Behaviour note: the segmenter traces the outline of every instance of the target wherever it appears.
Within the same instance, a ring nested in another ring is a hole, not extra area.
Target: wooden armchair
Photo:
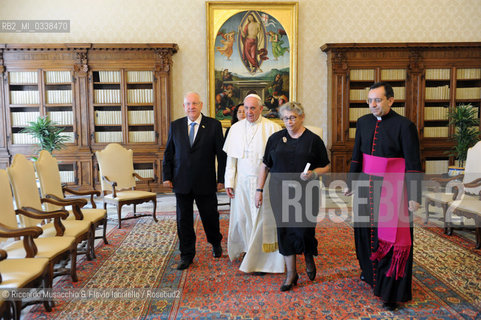
[[[451,235],[454,227],[453,220],[453,216],[459,216],[463,219],[465,218],[474,220],[474,226],[476,234],[476,248],[481,248],[481,177],[481,142],[479,142],[468,151],[465,170],[464,174],[446,179],[434,179],[435,181],[447,183],[446,192],[435,192],[427,193],[425,198],[426,216],[426,223],[430,215],[429,206],[433,204],[442,208],[445,233]],[[465,221],[462,221],[462,227],[466,226]]]
[[[11,165],[7,170],[17,206],[19,208],[40,214],[44,213],[42,203],[49,203],[61,207],[70,205],[75,206],[81,206],[85,204],[85,199],[80,199],[59,201],[49,198],[41,198],[39,192],[35,177],[34,164],[26,158],[23,154],[16,154]],[[66,236],[71,236],[76,239],[77,245],[83,241],[87,241],[87,250],[81,251],[77,250],[77,254],[86,254],[88,260],[92,259],[91,253],[93,249],[94,239],[94,235],[91,228],[91,222],[82,220],[65,220],[62,224],[64,227],[63,234]],[[55,225],[45,217],[45,224],[41,225],[43,232],[42,237],[51,237],[61,235]],[[39,224],[38,220],[27,217],[23,217],[20,221],[25,226],[31,226]]]
[[[444,184],[446,185],[444,193],[438,186],[434,192],[425,193],[425,223],[428,222],[430,214],[429,208],[431,205],[441,207],[443,216],[444,230],[446,234],[452,234],[452,229],[448,227],[450,224],[447,220],[447,211],[452,201],[461,199],[461,197],[468,199],[472,195],[476,195],[481,191],[481,187],[467,187],[464,190],[464,186],[468,185],[477,179],[481,177],[481,142],[478,142],[477,144],[468,150],[464,175],[463,174],[448,178],[436,178],[432,180],[440,184]]]
[[[446,218],[449,231],[449,235],[452,231],[453,227],[451,221],[452,215],[456,215],[464,217],[470,219],[474,219],[474,225],[476,236],[476,249],[481,249],[481,190],[476,197],[464,194],[449,203],[446,214]],[[463,191],[467,192],[471,189],[479,189],[481,186],[481,177],[471,182],[463,184],[461,188],[455,187],[454,193],[457,195],[462,193]],[[456,189],[461,189],[459,191]]]
[[[62,203],[66,203],[71,201],[71,199],[65,199],[65,193],[69,193],[75,195],[89,195],[92,208],[81,208],[87,201],[84,199],[76,199],[77,201],[69,212],[69,216],[66,220],[83,220],[91,222],[91,231],[95,236],[95,231],[99,226],[103,226],[103,231],[102,236],[94,237],[94,239],[102,238],[105,245],[108,244],[106,237],[107,214],[105,209],[97,209],[94,199],[94,195],[99,196],[100,192],[95,190],[89,191],[76,191],[61,185],[59,169],[57,161],[48,151],[44,150],[39,153],[39,156],[35,164],[37,175],[39,179],[42,197],[49,198]],[[46,203],[46,210],[56,210],[64,208],[51,203]],[[92,244],[91,251],[92,258],[95,258],[94,246]]]
[[[63,253],[69,252],[71,261],[70,273],[73,281],[77,281],[76,268],[77,246],[82,240],[88,240],[90,236],[91,223],[86,221],[70,220],[60,221],[60,218],[66,219],[68,215],[67,210],[59,210],[47,212],[42,210],[42,202],[49,202],[58,206],[68,205],[65,203],[60,203],[51,199],[41,199],[35,179],[35,174],[32,161],[27,160],[21,153],[14,156],[12,164],[7,170],[8,174],[15,198],[16,205],[20,214],[19,221],[22,227],[29,227],[38,225],[45,223],[40,226],[43,231],[42,236],[35,240],[50,243],[46,247],[55,252],[46,252],[45,255],[52,255],[50,259],[56,262],[63,260],[58,255],[54,254],[60,251]],[[14,257],[21,257],[23,253],[16,248]],[[8,254],[12,256],[13,252],[7,249]],[[88,256],[90,252],[85,252]],[[40,247],[39,242],[36,246]],[[53,222],[49,221],[53,218]]]
[[[48,271],[49,259],[45,258],[35,257],[37,250],[33,239],[38,237],[42,233],[42,229],[38,227],[25,228],[19,229],[12,229],[0,223],[0,243],[5,238],[17,239],[19,237],[23,237],[23,243],[24,249],[27,253],[28,258],[14,259],[8,258],[8,253],[4,250],[0,250],[0,290],[9,289],[36,288],[48,289],[50,284]],[[50,313],[51,309],[50,300],[24,302],[20,300],[7,300],[4,301],[5,307],[4,309],[11,318],[18,319],[20,318],[21,309],[33,303],[43,303],[46,310]],[[5,190],[9,193],[11,191]]]
[[[446,219],[447,210],[450,203],[458,197],[458,194],[454,192],[456,186],[462,185],[464,178],[464,174],[460,174],[449,178],[437,178],[431,179],[435,182],[439,184],[435,186],[434,192],[430,192],[426,193],[425,198],[425,216],[424,223],[427,224],[432,213],[429,211],[429,207],[432,206],[440,207],[442,210],[442,221],[444,225],[444,234],[450,234],[451,232],[448,227],[448,223]],[[440,190],[440,185],[444,185],[444,191]]]
[[[104,150],[95,152],[98,161],[101,180],[101,185],[105,210],[108,203],[117,206],[119,230],[121,227],[121,221],[124,220],[146,216],[150,216],[150,214],[144,214],[138,215],[136,212],[136,204],[152,201],[153,205],[153,211],[152,215],[155,222],[157,222],[156,213],[156,193],[145,191],[135,190],[135,178],[146,182],[150,191],[150,187],[149,182],[154,180],[150,178],[143,178],[134,172],[133,163],[133,151],[126,149],[117,143],[107,144]],[[127,204],[133,204],[134,208],[134,216],[121,218],[121,212],[122,206]]]
[[[13,200],[10,185],[6,170],[0,170],[0,188],[3,192],[0,193],[0,219],[1,223],[0,228],[0,238],[24,237],[20,240],[14,239],[4,243],[2,246],[8,256],[7,261],[17,259],[22,262],[22,266],[14,267],[15,261],[7,262],[3,262],[5,268],[0,267],[0,272],[2,275],[2,281],[0,287],[12,285],[15,282],[8,282],[7,273],[15,269],[25,275],[31,265],[31,271],[41,269],[42,261],[46,261],[47,265],[46,269],[47,273],[44,279],[44,285],[47,289],[52,287],[52,281],[54,274],[54,265],[69,255],[73,268],[69,271],[73,282],[77,281],[76,270],[76,243],[74,237],[61,236],[53,237],[37,237],[44,232],[41,227],[33,226],[18,228],[17,216],[23,217],[36,218],[40,221],[46,218],[54,219],[54,223],[59,230],[64,229],[59,219],[67,217],[68,213],[64,210],[47,213],[39,214],[19,209],[14,211]],[[51,306],[45,305],[45,308],[49,311]],[[28,279],[33,279],[25,287],[33,281],[34,275]],[[20,281],[15,283],[19,285]]]

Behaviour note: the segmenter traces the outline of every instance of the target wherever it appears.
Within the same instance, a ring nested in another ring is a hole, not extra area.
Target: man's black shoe
[[[177,270],[182,270],[187,269],[192,262],[192,260],[187,260],[181,259],[180,263],[177,266]]]
[[[394,302],[384,302],[383,305],[383,307],[389,311],[394,311],[398,308],[398,304]]]
[[[216,258],[220,258],[222,256],[223,250],[221,245],[219,244],[220,245],[213,246],[213,251],[212,249],[213,255]]]

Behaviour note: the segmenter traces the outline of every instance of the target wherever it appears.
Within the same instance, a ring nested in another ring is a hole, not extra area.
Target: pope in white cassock
[[[228,195],[231,199],[231,208],[228,238],[228,254],[231,261],[237,258],[245,251],[245,255],[239,269],[247,273],[255,272],[276,273],[284,273],[284,258],[278,251],[276,224],[269,201],[265,201],[260,208],[256,208],[255,201],[257,182],[257,177],[264,153],[265,146],[270,135],[282,129],[279,125],[261,116],[261,112],[263,107],[261,98],[257,95],[251,93],[244,100],[246,119],[239,121],[232,126],[226,138],[223,150],[228,154],[225,175],[225,188]],[[267,184],[264,188],[264,199],[269,199]]]

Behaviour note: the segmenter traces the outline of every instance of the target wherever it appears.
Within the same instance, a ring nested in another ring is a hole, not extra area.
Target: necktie
[[[197,124],[196,122],[192,122],[190,125],[191,126],[189,134],[189,139],[191,147],[192,146],[194,141],[195,133],[195,125]]]

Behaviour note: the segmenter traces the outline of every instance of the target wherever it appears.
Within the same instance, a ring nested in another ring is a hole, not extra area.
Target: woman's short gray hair
[[[301,103],[291,101],[284,104],[280,107],[279,112],[282,118],[284,114],[284,112],[289,111],[293,112],[300,116],[304,114],[304,109]]]

